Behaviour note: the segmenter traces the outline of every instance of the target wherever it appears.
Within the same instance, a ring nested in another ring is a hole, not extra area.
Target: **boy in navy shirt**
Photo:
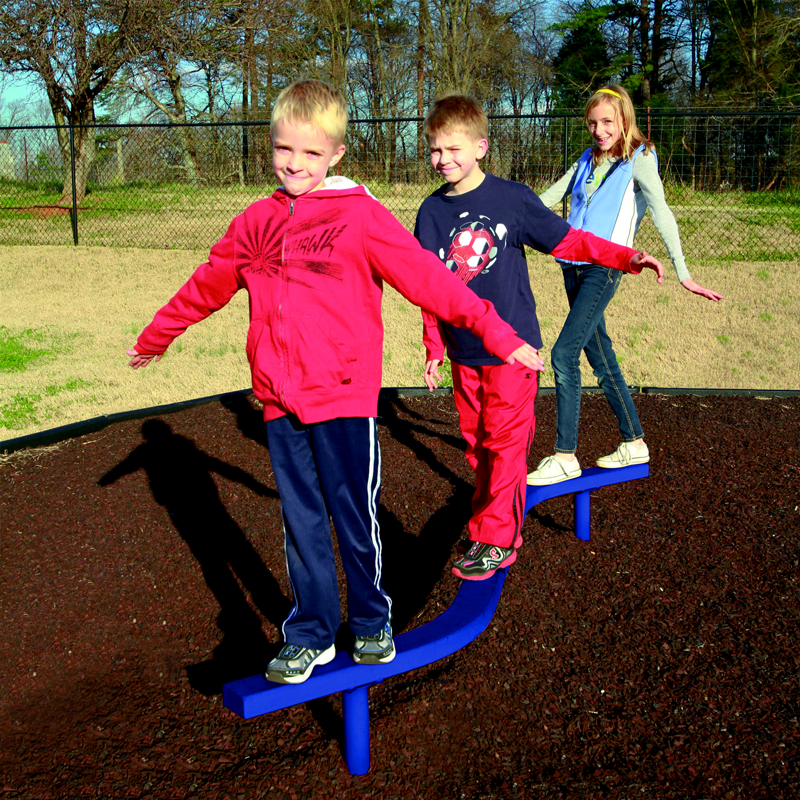
[[[660,283],[663,273],[661,264],[651,256],[570,227],[567,222],[545,207],[529,187],[483,173],[479,163],[488,150],[488,120],[481,106],[471,98],[452,93],[436,100],[425,118],[424,132],[429,144],[432,166],[447,182],[424,201],[417,215],[415,234],[424,248],[438,255],[442,263],[481,298],[492,302],[500,315],[537,351],[542,343],[524,249],[526,245],[554,256],[595,263],[637,274],[646,266],[656,271]],[[451,361],[455,401],[463,434],[467,444],[466,457],[475,472],[476,483],[467,535],[473,546],[453,563],[451,572],[465,580],[482,580],[515,561],[521,538],[526,493],[527,459],[535,428],[534,403],[538,385],[538,371],[520,363],[509,364],[487,352],[479,338],[423,310],[426,355],[425,382],[431,391],[438,386],[445,344]]]

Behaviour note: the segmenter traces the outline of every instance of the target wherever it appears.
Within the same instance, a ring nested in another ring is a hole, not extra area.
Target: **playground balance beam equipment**
[[[315,667],[312,675],[305,683],[291,685],[269,682],[261,674],[226,684],[223,688],[223,705],[243,718],[248,719],[342,692],[345,758],[350,774],[365,775],[370,766],[369,688],[388,678],[428,665],[458,651],[476,639],[485,629],[493,616],[502,591],[507,572],[507,567],[484,581],[463,581],[454,601],[442,614],[424,625],[395,637],[396,657],[391,663],[376,665],[356,665],[348,653],[339,652],[329,664]],[[648,464],[612,469],[592,468],[584,471],[580,477],[548,486],[527,488],[525,513],[537,504],[553,497],[571,494],[575,495],[575,532],[578,539],[590,540],[590,492],[601,487],[646,477],[649,473]]]

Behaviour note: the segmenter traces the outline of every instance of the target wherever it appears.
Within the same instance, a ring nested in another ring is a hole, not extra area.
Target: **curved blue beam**
[[[507,568],[497,572],[485,581],[463,581],[454,601],[441,615],[424,625],[395,637],[397,655],[391,663],[376,665],[356,665],[348,653],[339,652],[330,664],[315,667],[312,675],[305,683],[291,685],[269,682],[260,674],[226,684],[223,688],[223,704],[230,710],[247,719],[337,693],[377,684],[387,678],[430,664],[451,654],[466,646],[480,635],[493,617],[507,573]]]
[[[343,703],[345,758],[351,774],[364,775],[370,768],[368,687],[390,677],[428,665],[453,653],[475,640],[484,630],[494,615],[507,573],[508,568],[498,571],[485,581],[463,581],[452,604],[439,616],[421,627],[395,637],[396,657],[391,663],[380,665],[356,665],[348,654],[341,652],[329,664],[317,667],[305,683],[289,685],[269,682],[260,675],[239,680],[223,686],[223,705],[246,719],[342,692]],[[560,495],[573,494],[575,498],[575,531],[579,539],[590,540],[590,491],[602,487],[649,476],[648,464],[614,469],[587,468],[579,478],[543,487],[528,486],[525,513],[538,503]]]

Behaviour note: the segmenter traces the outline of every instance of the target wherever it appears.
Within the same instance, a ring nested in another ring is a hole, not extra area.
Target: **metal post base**
[[[370,728],[368,687],[361,687],[344,691],[342,696],[343,704],[344,737],[345,747],[345,758],[350,774],[355,775],[365,775],[370,769]]]

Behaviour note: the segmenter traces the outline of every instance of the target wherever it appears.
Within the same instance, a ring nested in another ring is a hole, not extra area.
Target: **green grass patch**
[[[27,396],[18,394],[11,397],[9,402],[0,406],[0,426],[7,429],[22,428],[40,423],[37,417],[37,403],[41,400],[41,396],[37,394]]]
[[[41,419],[39,405],[43,398],[42,394],[32,393],[27,395],[21,394],[15,394],[7,402],[0,406],[0,428],[13,429],[21,429],[42,423],[52,416],[48,413]],[[76,378],[60,384],[49,384],[44,387],[43,392],[44,397],[54,397],[65,393],[76,392],[91,386],[89,382]]]
[[[29,329],[16,333],[4,326],[0,326],[0,372],[12,373],[24,371],[30,363],[51,354],[49,350],[36,346],[37,343],[42,343],[44,339],[42,332]]]
[[[440,385],[446,387],[452,387],[453,383],[452,378],[452,373],[451,362],[446,356],[443,363],[439,365],[439,372],[441,376],[441,381]]]
[[[36,329],[32,328],[19,331],[14,331],[4,326],[0,326],[0,372],[6,372],[11,373],[24,371],[35,362],[41,359],[51,359],[62,354],[69,353],[72,349],[75,341],[80,334],[76,333],[58,335],[50,329]]]
[[[763,262],[777,262],[796,261],[798,256],[796,252],[791,251],[771,250],[755,247],[751,247],[744,246],[734,252],[718,256],[706,256],[708,262],[715,261],[727,264],[734,262],[746,261]]]
[[[740,197],[740,202],[744,205],[761,208],[776,208],[783,211],[791,207],[797,208],[800,203],[800,194],[794,191],[771,191],[769,192],[739,193]]]
[[[79,378],[71,379],[62,384],[50,384],[45,387],[44,392],[45,396],[51,397],[56,396],[65,392],[71,392],[90,386],[90,383]]]
[[[213,357],[221,357],[230,352],[235,354],[237,351],[236,345],[230,345],[227,343],[223,343],[214,347],[198,346],[195,351],[195,358],[200,358],[204,356]]]

